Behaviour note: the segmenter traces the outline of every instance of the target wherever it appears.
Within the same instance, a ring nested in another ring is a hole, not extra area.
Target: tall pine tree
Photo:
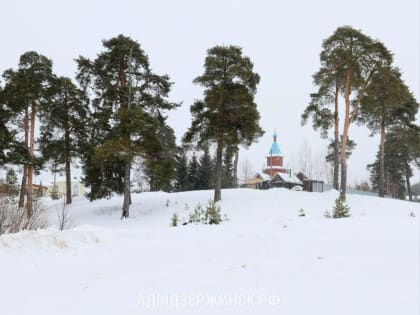
[[[148,176],[150,191],[156,191],[160,190],[167,191],[172,191],[172,181],[175,177],[176,165],[175,157],[177,150],[175,135],[173,129],[170,127],[162,120],[157,132],[159,141],[154,141],[146,146],[146,153],[144,157],[145,174]]]
[[[144,156],[148,145],[154,141],[159,141],[157,133],[162,116],[162,111],[172,109],[178,105],[167,101],[167,97],[170,90],[171,84],[167,75],[160,76],[153,73],[150,68],[148,57],[137,42],[126,36],[120,35],[103,42],[104,50],[92,61],[81,56],[77,61],[79,71],[77,77],[79,81],[86,89],[90,87],[95,97],[92,102],[92,120],[91,142],[97,147],[84,159],[88,183],[97,186],[92,188],[98,194],[94,197],[100,197],[102,193],[108,194],[113,191],[124,194],[121,218],[127,218],[129,214],[130,196],[130,178],[132,159],[137,156]],[[99,171],[101,175],[100,181],[88,177],[94,176]],[[104,185],[107,189],[103,190]]]
[[[10,69],[5,71],[3,75],[5,82],[5,86],[2,95],[2,101],[8,108],[12,108],[14,112],[22,122],[21,126],[23,127],[24,139],[20,150],[29,158],[23,160],[23,171],[20,196],[19,201],[19,207],[24,207],[24,198],[26,194],[26,214],[29,219],[32,215],[33,209],[33,170],[39,167],[40,160],[35,157],[35,143],[36,121],[40,114],[39,108],[43,103],[48,102],[50,96],[48,94],[52,76],[52,61],[46,57],[33,51],[23,53],[20,58],[17,70]]]
[[[194,153],[188,165],[188,176],[189,190],[198,190],[200,185],[199,172],[200,166],[197,158],[195,154]]]
[[[399,122],[407,124],[414,120],[417,112],[418,105],[415,101],[408,88],[402,80],[401,75],[398,69],[389,67],[383,67],[373,77],[364,97],[361,104],[361,115],[359,115],[359,120],[367,125],[374,135],[378,131],[380,135],[379,158],[379,196],[384,198],[385,190],[385,134],[388,127]]]
[[[193,118],[192,124],[182,140],[187,143],[198,142],[199,145],[205,142],[212,142],[216,144],[215,188],[214,202],[221,200],[223,151],[228,146],[237,146],[241,144],[248,146],[264,133],[259,125],[260,116],[254,101],[254,97],[260,78],[253,70],[253,65],[250,59],[242,54],[242,48],[234,46],[216,46],[208,50],[204,66],[204,73],[195,79],[194,83],[201,85],[204,89],[204,99],[195,102],[190,108]]]
[[[64,165],[66,180],[66,204],[72,203],[71,166],[72,159],[78,156],[80,151],[79,146],[81,139],[86,137],[85,127],[87,122],[88,102],[84,93],[73,84],[70,78],[62,77],[52,79],[50,90],[50,99],[41,106],[41,109],[44,113],[41,120],[41,133],[40,144],[44,159],[53,160],[55,164],[59,163]]]
[[[388,50],[381,42],[374,40],[349,26],[340,27],[328,38],[323,43],[323,49],[320,55],[321,69],[327,69],[327,78],[339,83],[341,83],[340,90],[343,95],[344,101],[343,130],[341,135],[342,139],[341,146],[341,174],[340,197],[344,202],[346,197],[347,173],[347,159],[346,152],[350,126],[359,111],[361,102],[374,75],[382,68],[388,66],[392,63],[392,55]]]
[[[198,169],[199,177],[199,189],[211,189],[212,187],[212,172],[214,168],[210,154],[208,145],[204,145],[203,152],[199,160],[199,171]]]
[[[416,125],[411,124],[409,125],[396,125],[390,128],[385,137],[384,154],[384,175],[383,180],[384,194],[388,194],[395,198],[404,199],[406,191],[410,200],[412,200],[412,195],[410,177],[413,175],[412,168],[413,161],[418,168],[420,165],[420,127]],[[380,178],[381,151],[379,149],[375,162],[367,166],[371,174],[370,179],[375,190],[379,191],[381,183]]]
[[[188,169],[188,160],[184,151],[180,149],[180,153],[177,156],[176,167],[175,186],[175,190],[178,192],[184,191],[188,190],[189,186]]]
[[[333,125],[334,129],[334,132],[332,152],[333,174],[333,185],[334,189],[339,190],[340,149],[339,145],[340,141],[339,132],[339,100],[340,90],[343,85],[343,69],[337,64],[333,63],[329,64],[326,63],[322,65],[320,70],[313,75],[313,84],[318,87],[318,91],[310,95],[311,97],[311,101],[302,115],[302,125],[306,124],[308,118],[311,116],[314,130],[320,129],[322,138],[326,138],[328,135],[328,131]]]

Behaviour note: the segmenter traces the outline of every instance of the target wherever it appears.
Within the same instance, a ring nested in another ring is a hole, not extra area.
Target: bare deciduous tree
[[[246,158],[245,160],[241,161],[240,166],[240,174],[239,179],[240,177],[241,182],[245,182],[250,178],[255,175],[255,170],[254,168],[248,159]]]

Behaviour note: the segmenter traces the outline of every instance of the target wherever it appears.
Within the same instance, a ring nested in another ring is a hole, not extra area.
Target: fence
[[[348,187],[346,191],[349,194],[365,195],[370,196],[374,196],[378,197],[380,195],[376,192],[364,191],[351,188]],[[328,191],[333,189],[333,185],[324,183],[324,191]],[[389,195],[385,195],[386,198],[393,198]]]

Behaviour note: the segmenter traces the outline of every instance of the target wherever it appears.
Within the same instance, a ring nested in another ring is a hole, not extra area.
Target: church
[[[266,163],[262,171],[255,174],[254,178],[247,179],[243,185],[244,188],[267,189],[275,187],[280,187],[297,190],[302,190],[303,182],[292,173],[291,170],[284,167],[284,156],[281,151],[277,141],[277,133],[274,131],[272,144],[265,158]]]

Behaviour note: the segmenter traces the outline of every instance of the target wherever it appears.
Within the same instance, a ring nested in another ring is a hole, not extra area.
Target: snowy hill
[[[331,209],[338,192],[315,193],[297,192],[280,189],[264,191],[238,189],[222,191],[221,209],[230,219],[218,226],[200,225],[169,227],[173,212],[186,217],[185,203],[192,210],[197,203],[206,204],[212,197],[213,191],[202,191],[179,193],[152,193],[134,194],[130,220],[119,221],[122,200],[118,197],[90,203],[83,198],[76,198],[69,211],[78,223],[76,228],[60,232],[53,229],[0,236],[0,314],[254,314],[419,314],[419,228],[420,204],[374,197],[348,195],[351,217],[346,219],[326,219],[323,212]],[[53,227],[61,201],[45,200]],[[304,210],[306,217],[297,217],[300,207]]]

